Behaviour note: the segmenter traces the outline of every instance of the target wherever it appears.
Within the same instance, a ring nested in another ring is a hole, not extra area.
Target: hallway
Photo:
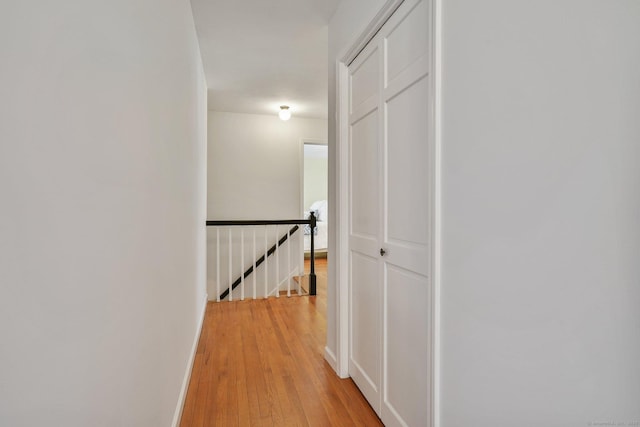
[[[318,297],[271,298],[267,300],[249,300],[208,304],[180,426],[369,426],[382,425],[376,415],[350,379],[339,379],[322,357],[326,334],[326,259],[317,262]]]

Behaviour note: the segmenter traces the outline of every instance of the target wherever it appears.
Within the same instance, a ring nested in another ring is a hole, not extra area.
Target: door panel
[[[424,18],[427,14],[427,10],[428,5],[426,1],[422,1],[416,5],[414,9],[407,15],[400,19],[394,19],[394,22],[388,22],[393,25],[386,31],[386,54],[387,56],[385,82],[389,82],[396,78],[400,73],[422,56],[428,53],[429,33],[430,26],[425,23]]]
[[[387,167],[387,238],[389,242],[398,241],[427,245],[429,238],[429,218],[428,187],[430,170],[429,166],[428,125],[424,118],[429,116],[426,101],[429,95],[428,79],[424,78],[397,95],[386,103],[387,127],[387,145],[386,149]]]
[[[376,110],[352,125],[350,145],[351,173],[351,232],[356,235],[364,237],[376,238],[376,246],[379,233],[380,215],[379,210],[380,190],[377,184],[379,180],[379,172],[378,115]]]
[[[380,60],[378,48],[374,44],[373,47],[362,52],[363,57],[358,59],[358,63],[354,62],[350,68],[351,92],[350,112],[354,112],[361,104],[372,98],[376,99],[379,92],[380,71],[379,62]]]
[[[377,403],[377,409],[372,402],[372,406],[379,414],[380,406],[379,402],[381,367],[381,341],[380,331],[381,315],[380,311],[370,308],[381,306],[381,293],[378,269],[379,263],[378,259],[363,255],[352,250],[351,259],[351,271],[352,277],[351,300],[358,302],[352,306],[351,314],[352,340],[349,371],[352,377],[367,399]]]
[[[422,426],[428,418],[430,396],[428,379],[428,368],[431,356],[429,350],[431,322],[431,314],[427,308],[430,296],[427,277],[386,263],[385,316],[385,338],[384,347],[385,373],[383,395],[382,419],[387,426],[396,425]]]

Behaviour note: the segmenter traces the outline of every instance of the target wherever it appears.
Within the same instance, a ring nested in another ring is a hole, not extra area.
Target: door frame
[[[326,139],[308,138],[300,138],[299,156],[300,186],[300,218],[302,218],[304,213],[304,145],[317,145],[328,146],[328,142]]]
[[[336,285],[335,311],[336,339],[336,355],[326,348],[324,356],[341,378],[349,377],[349,276],[349,250],[348,237],[350,212],[349,207],[349,156],[348,143],[349,139],[348,66],[376,34],[395,11],[406,0],[387,0],[380,10],[363,31],[336,60],[336,96],[335,161],[335,205],[336,218],[334,231],[331,235],[335,237],[335,274],[332,279]],[[434,156],[431,163],[433,204],[431,245],[432,285],[431,303],[432,323],[431,340],[429,347],[433,356],[428,371],[431,380],[431,391],[432,401],[427,403],[432,407],[429,426],[436,427],[440,425],[440,347],[441,241],[441,190],[442,146],[441,129],[442,107],[442,0],[429,0],[431,4],[432,33],[431,42],[431,87],[432,119],[433,127],[430,134],[434,150]]]
[[[328,142],[326,139],[308,138],[300,138],[299,149],[299,160],[300,188],[299,192],[300,200],[299,218],[304,218],[304,148],[305,144],[314,145],[319,145],[328,146]],[[304,239],[300,237],[299,250],[300,255],[299,264],[302,274],[304,271]],[[328,231],[330,235],[332,226],[330,223]],[[327,200],[330,198],[327,195]]]

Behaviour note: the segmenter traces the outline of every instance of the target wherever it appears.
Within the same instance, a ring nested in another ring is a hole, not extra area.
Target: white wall
[[[48,425],[83,426],[164,426],[172,424],[205,300],[206,88],[189,4],[186,0],[38,1],[1,3],[0,10],[0,167],[0,425],[23,426]]]
[[[327,121],[322,119],[293,118],[286,122],[279,119],[276,113],[268,115],[245,114],[209,111],[208,214],[210,219],[272,219],[297,218],[301,212],[300,164],[302,147],[300,139],[326,139],[327,131]]]
[[[443,171],[442,356],[442,426],[509,426],[513,425],[584,426],[589,422],[640,423],[640,186],[640,2],[633,0],[492,1],[443,0]]]
[[[326,140],[327,135],[327,121],[322,119],[309,119],[293,117],[288,121],[281,121],[275,111],[272,116],[209,111],[208,161],[208,218],[217,220],[258,219],[296,219],[302,216],[301,183],[302,139]],[[214,300],[216,293],[215,236],[214,227],[208,227],[208,281],[209,297]],[[225,252],[221,252],[221,287],[228,287],[228,264]],[[233,281],[239,277],[241,266],[237,263],[232,268]],[[264,252],[264,240],[258,235],[258,252]],[[244,269],[252,263],[248,248]],[[270,240],[270,245],[275,243],[275,236]],[[301,246],[298,263],[302,260]],[[269,267],[272,276],[276,269]],[[281,271],[284,276],[286,268],[282,267]],[[281,236],[286,229],[281,228]],[[259,289],[265,288],[259,283]]]

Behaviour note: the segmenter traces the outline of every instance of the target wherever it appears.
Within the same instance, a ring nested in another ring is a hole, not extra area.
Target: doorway
[[[326,258],[328,249],[329,222],[328,213],[328,150],[327,141],[321,140],[302,139],[301,186],[302,192],[301,197],[303,218],[307,218],[312,211],[317,218],[317,225],[314,231],[314,245],[316,257]],[[305,258],[308,258],[310,249],[310,229],[305,231],[304,246]]]

